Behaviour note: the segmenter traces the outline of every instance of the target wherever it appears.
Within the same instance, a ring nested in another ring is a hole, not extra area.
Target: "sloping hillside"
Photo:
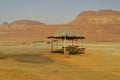
[[[47,40],[47,36],[52,33],[65,27],[71,27],[79,32],[86,37],[85,41],[110,41],[114,42],[116,41],[120,41],[120,11],[106,10],[102,10],[98,11],[85,11],[79,14],[74,20],[67,24],[49,25],[46,24],[41,22],[29,20],[18,20],[13,22],[9,24],[6,22],[0,25],[0,41],[38,41]]]

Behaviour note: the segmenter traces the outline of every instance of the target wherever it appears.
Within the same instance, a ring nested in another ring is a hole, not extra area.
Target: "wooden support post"
[[[69,57],[69,53],[70,52],[66,51],[66,37],[65,35],[64,42],[64,55],[67,59]]]
[[[83,38],[81,41],[81,47],[82,49]]]
[[[74,43],[72,38],[72,46],[74,46]]]
[[[51,53],[53,50],[53,37],[51,40]]]
[[[64,42],[64,55],[67,55],[65,54],[66,48],[66,37],[65,35]]]
[[[59,45],[58,43],[59,43],[57,39],[57,49]]]

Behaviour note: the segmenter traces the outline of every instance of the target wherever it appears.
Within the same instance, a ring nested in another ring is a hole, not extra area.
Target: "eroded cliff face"
[[[47,36],[54,32],[55,32],[65,27],[71,27],[79,32],[86,37],[85,41],[94,41],[92,42],[99,41],[110,41],[114,42],[116,41],[120,41],[120,11],[106,10],[101,10],[99,11],[85,11],[79,14],[76,18],[76,19],[67,24],[49,25],[46,24],[41,22],[29,20],[18,20],[13,22],[9,24],[6,22],[0,25],[0,41],[40,41],[47,40]]]
[[[76,18],[76,19],[69,23],[69,25],[73,26],[74,28],[86,36],[86,40],[89,41],[120,41],[120,36],[119,38],[120,34],[120,11],[106,10],[102,10],[98,11],[85,11],[79,14]]]
[[[105,10],[102,10],[98,11],[85,11],[79,14],[76,19],[69,23],[72,25],[102,25],[106,24],[111,25],[115,25],[120,24],[120,11]]]

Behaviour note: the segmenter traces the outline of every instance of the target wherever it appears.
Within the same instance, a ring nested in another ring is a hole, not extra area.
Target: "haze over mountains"
[[[0,26],[0,41],[38,41],[47,40],[47,37],[49,34],[54,32],[65,27],[71,27],[76,30],[80,32],[80,33],[86,37],[86,41],[116,41],[120,41],[120,11],[106,10],[101,10],[99,11],[85,11],[81,13],[72,21],[67,24],[49,25],[46,24],[41,22],[29,20],[18,20],[9,24],[6,22],[2,23]]]

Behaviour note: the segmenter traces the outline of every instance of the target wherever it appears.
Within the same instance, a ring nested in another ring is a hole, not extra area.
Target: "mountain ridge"
[[[82,34],[86,37],[85,41],[94,41],[92,42],[101,41],[103,42],[108,41],[115,42],[120,41],[120,11],[112,10],[104,10],[94,11],[88,10],[90,11],[84,11],[79,14],[75,19],[67,24],[49,25],[46,24],[41,22],[29,20],[17,20],[9,24],[7,23],[2,24],[2,26],[0,28],[0,32],[7,32],[4,34],[0,34],[0,38],[4,38],[2,39],[0,39],[0,41],[4,40],[19,41],[19,40],[26,41],[43,40],[47,40],[47,36],[52,33],[57,31],[67,26],[72,28],[76,30]]]

